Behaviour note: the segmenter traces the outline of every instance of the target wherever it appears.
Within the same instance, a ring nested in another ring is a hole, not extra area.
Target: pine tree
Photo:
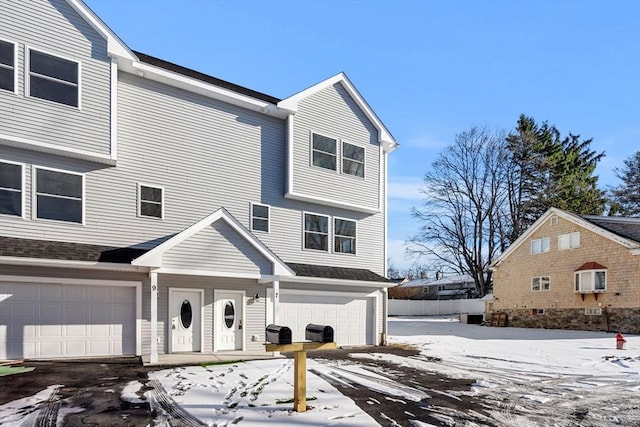
[[[616,176],[623,182],[618,186],[611,191],[612,207],[610,214],[632,217],[640,217],[640,150],[624,161],[624,168],[615,168]]]
[[[591,139],[580,141],[580,136],[571,134],[563,140],[556,127],[544,122],[539,126],[533,118],[521,114],[515,132],[507,135],[507,148],[511,154],[508,166],[508,199],[510,219],[510,229],[506,234],[510,243],[516,239],[538,218],[550,207],[556,207],[580,214],[600,214],[604,210],[605,202],[604,194],[597,186],[598,177],[594,176],[595,168],[604,155],[590,149]]]

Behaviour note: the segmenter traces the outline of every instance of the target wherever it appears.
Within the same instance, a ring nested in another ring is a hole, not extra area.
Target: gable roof
[[[378,131],[378,141],[382,146],[386,152],[392,152],[398,145],[394,138],[348,78],[345,73],[341,72],[333,76],[293,95],[277,103],[278,107],[294,112],[298,110],[298,105],[300,101],[333,85],[340,83],[345,89]]]
[[[522,244],[551,217],[555,215],[582,227],[631,250],[640,250],[640,241],[630,237],[630,232],[622,233],[614,229],[622,230],[622,227],[615,227],[609,226],[606,228],[600,224],[610,223],[612,217],[588,216],[584,217],[553,207],[549,209],[537,220],[491,264],[490,268],[496,268],[501,263]],[[624,220],[634,220],[629,217]],[[634,225],[631,229],[636,230]]]
[[[132,60],[136,60],[136,56],[116,34],[84,3],[80,0],[66,0],[69,5],[97,32],[107,41],[107,53],[112,57],[120,57]]]
[[[162,256],[169,251],[215,222],[220,221],[224,221],[261,254],[267,259],[273,263],[273,275],[291,276],[295,275],[294,271],[237,220],[224,208],[220,208],[211,214],[142,255],[131,262],[134,266],[157,267],[162,267]]]

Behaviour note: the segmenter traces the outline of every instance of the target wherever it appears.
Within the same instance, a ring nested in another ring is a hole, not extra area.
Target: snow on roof
[[[406,283],[400,285],[399,287],[407,288],[414,287],[421,287],[426,285],[434,281],[436,279],[428,278],[421,278],[417,279],[414,279]]]

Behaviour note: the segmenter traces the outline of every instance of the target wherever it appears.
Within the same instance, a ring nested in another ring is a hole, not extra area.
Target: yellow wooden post
[[[306,401],[306,356],[307,350],[336,349],[336,342],[325,343],[311,342],[296,342],[291,344],[273,344],[269,343],[265,344],[266,351],[277,352],[294,352],[294,411],[299,412],[304,412],[307,410]]]
[[[306,351],[302,350],[294,352],[294,411],[299,412],[305,412],[307,408],[306,401]]]

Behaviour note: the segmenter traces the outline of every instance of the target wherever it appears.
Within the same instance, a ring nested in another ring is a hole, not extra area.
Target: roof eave
[[[107,42],[107,52],[110,57],[117,57],[129,60],[137,60],[136,56],[116,34],[83,2],[79,0],[66,0],[68,4],[90,24],[92,28],[102,36]]]
[[[341,84],[378,131],[378,141],[386,153],[390,153],[399,146],[391,134],[382,122],[348,78],[345,73],[341,72],[299,92],[281,101],[277,105],[278,107],[294,113],[298,111],[300,101],[337,83]]]
[[[135,266],[128,263],[115,263],[90,261],[64,260],[42,258],[22,257],[0,256],[0,265],[30,266],[35,267],[45,267],[64,268],[85,269],[127,272],[145,272],[148,270],[143,266]]]

